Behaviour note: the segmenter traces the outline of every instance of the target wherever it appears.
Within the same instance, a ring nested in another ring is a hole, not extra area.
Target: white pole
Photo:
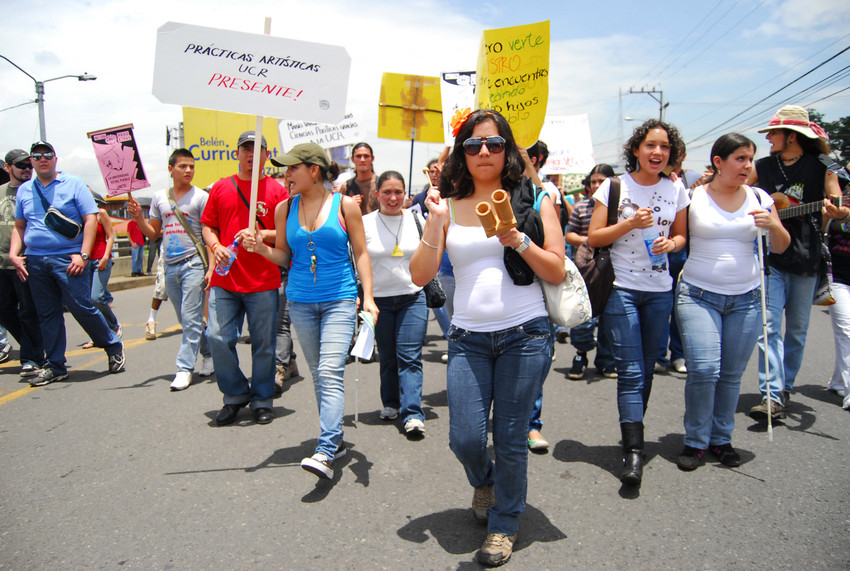
[[[258,184],[260,172],[260,155],[262,151],[263,127],[263,116],[257,115],[256,120],[254,149],[252,165],[251,188],[250,199],[248,228],[252,231],[255,229],[256,221],[256,209],[258,190]],[[270,36],[271,18],[266,16],[264,26],[264,34]]]
[[[767,389],[767,409],[768,437],[770,442],[773,442],[772,411],[772,402],[770,396],[768,345],[768,335],[766,293],[765,274],[766,266],[765,266],[763,242],[764,232],[763,228],[758,228],[757,234],[758,252],[759,263],[761,267],[760,272],[762,323],[763,329],[763,355],[765,366],[765,374]]]

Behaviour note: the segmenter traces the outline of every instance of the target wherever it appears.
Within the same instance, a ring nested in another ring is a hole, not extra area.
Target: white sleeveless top
[[[518,286],[514,284],[504,265],[504,248],[496,237],[487,238],[482,226],[471,227],[454,224],[453,215],[446,236],[446,249],[453,266],[456,284],[452,322],[456,327],[477,332],[494,332],[518,326],[534,318],[548,316],[545,306],[541,287],[536,282],[527,286]]]

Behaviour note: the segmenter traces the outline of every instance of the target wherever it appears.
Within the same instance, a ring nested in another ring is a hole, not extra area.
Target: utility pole
[[[659,120],[663,122],[663,116],[665,109],[669,106],[669,102],[665,104],[663,98],[663,90],[656,90],[654,86],[651,90],[647,90],[643,88],[639,90],[635,90],[634,88],[629,88],[629,93],[633,94],[636,93],[645,93],[651,97],[659,103]],[[657,93],[658,97],[655,97]]]

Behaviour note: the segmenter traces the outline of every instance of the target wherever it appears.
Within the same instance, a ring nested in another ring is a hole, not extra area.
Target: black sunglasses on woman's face
[[[503,152],[505,148],[506,140],[500,136],[492,136],[490,137],[472,137],[463,142],[463,147],[466,154],[471,156],[478,155],[483,145],[486,145],[489,152],[493,154],[497,154]]]

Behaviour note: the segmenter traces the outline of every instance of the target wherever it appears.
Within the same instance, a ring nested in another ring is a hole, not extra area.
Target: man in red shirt
[[[131,276],[134,277],[143,276],[142,268],[144,256],[144,242],[145,238],[136,221],[132,220],[126,225],[130,239],[131,249],[131,265],[132,263]]]
[[[257,220],[249,222],[249,207],[255,138],[255,131],[248,131],[239,136],[237,155],[240,170],[235,176],[223,178],[212,186],[202,218],[203,236],[214,257],[210,262],[209,323],[207,333],[219,387],[223,395],[224,406],[216,417],[216,424],[221,426],[233,423],[242,407],[250,403],[257,424],[267,424],[273,421],[272,401],[275,388],[275,322],[278,309],[280,278],[280,268],[258,254],[247,251],[239,245],[245,236],[253,234],[255,225],[259,228],[264,241],[273,244],[275,240],[274,213],[278,203],[289,197],[287,191],[273,179],[262,174],[264,165],[269,155],[266,142],[263,136],[259,165],[260,173],[257,196]],[[239,367],[236,345],[243,316],[247,316],[252,348],[252,373],[250,383]],[[214,271],[216,266],[226,266],[229,256],[228,246],[238,242],[237,256],[225,276]]]

